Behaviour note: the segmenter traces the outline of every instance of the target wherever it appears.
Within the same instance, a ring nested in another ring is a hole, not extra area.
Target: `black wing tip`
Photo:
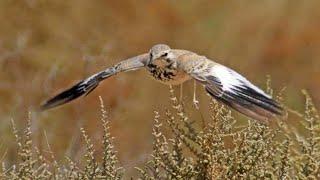
[[[243,99],[256,105],[276,115],[283,115],[285,111],[284,110],[283,106],[269,95],[263,94],[249,87],[237,87],[237,89],[233,89],[233,90],[238,93],[232,95],[230,92],[230,95],[238,98]]]
[[[44,102],[46,103],[41,104],[39,108],[38,109],[39,112],[43,112],[50,109],[50,107],[48,103],[49,102]]]
[[[99,84],[103,79],[107,78],[116,73],[114,67],[113,67],[99,73],[93,75],[86,79],[79,82],[70,88],[58,94],[44,103],[44,104],[40,105],[39,110],[42,111],[57,107],[57,106],[62,105],[71,101],[81,96],[86,96],[94,90]]]
[[[234,97],[243,99],[248,102],[253,104],[254,105],[263,109],[275,115],[281,116],[284,115],[284,110],[283,108],[278,102],[271,98],[260,98],[263,96],[256,95],[248,96],[244,96],[241,94],[237,94],[239,95],[235,95]]]
[[[243,82],[238,85],[232,85],[231,89],[224,90],[221,82],[217,77],[213,76],[208,76],[206,77],[209,82],[206,86],[206,91],[212,96],[221,101],[225,104],[229,106],[250,117],[250,116],[256,119],[261,119],[273,117],[278,116],[282,116],[286,115],[286,112],[281,104],[274,100],[271,96],[266,94],[258,88],[256,89],[251,83]]]
[[[276,113],[273,113],[279,117],[286,117],[287,115],[287,110],[286,110],[284,105],[279,103],[276,101],[274,102],[277,103],[276,111],[277,109]]]
[[[49,110],[55,108],[59,106],[67,103],[76,98],[68,99],[64,99],[66,98],[60,99],[56,97],[60,95],[58,95],[53,98],[47,101],[40,105],[39,110],[41,112]]]
[[[83,81],[81,81],[72,87],[58,94],[52,98],[45,102],[39,107],[39,111],[43,112],[44,111],[57,107],[57,106],[65,104],[83,95],[86,93],[86,84],[83,84]]]
[[[72,100],[57,99],[56,97],[58,96],[55,96],[55,97],[45,102],[41,105],[40,104],[39,111],[41,112],[45,111],[58,107],[58,106],[69,102],[70,101]]]
[[[222,96],[218,96],[214,93],[211,91],[213,90],[208,87],[206,87],[206,91],[212,96],[219,100],[225,104],[233,108],[241,113],[258,120],[263,120],[278,116],[285,116],[286,112],[281,104],[269,97],[264,96],[264,95],[257,92],[251,93],[253,92],[243,91],[234,91],[238,93],[233,93],[228,91],[224,91],[221,95]]]

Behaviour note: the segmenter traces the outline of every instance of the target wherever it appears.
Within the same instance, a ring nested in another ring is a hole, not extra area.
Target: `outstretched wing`
[[[283,115],[283,109],[279,103],[278,103],[263,91],[254,85],[245,78],[233,70],[226,67],[222,65],[218,64],[207,59],[205,60],[199,61],[198,68],[194,68],[194,70],[189,72],[190,75],[205,85],[206,91],[212,96],[218,100],[242,113],[248,116],[258,120],[264,121],[269,119],[278,115]]]
[[[146,63],[149,57],[150,56],[146,53],[132,58],[130,58],[119,63],[112,67],[105,69],[105,70],[95,74],[79,82],[72,87],[62,92],[45,102],[40,108],[42,110],[46,110],[64,104],[84,95],[88,95],[91,92],[98,86],[101,81],[120,72],[135,70],[145,66]]]

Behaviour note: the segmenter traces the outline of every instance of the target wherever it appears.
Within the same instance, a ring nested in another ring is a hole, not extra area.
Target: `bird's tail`
[[[88,95],[91,92],[98,86],[101,81],[115,74],[116,72],[114,67],[112,67],[91,76],[86,79],[79,82],[70,88],[58,94],[41,105],[40,110],[42,111],[50,109],[69,102],[79,97],[84,95]]]

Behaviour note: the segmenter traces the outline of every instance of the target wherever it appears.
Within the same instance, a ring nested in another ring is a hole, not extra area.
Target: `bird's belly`
[[[159,69],[155,71],[149,71],[152,77],[157,81],[167,85],[177,85],[181,84],[186,81],[192,78],[186,73],[182,71],[172,70],[167,70]]]

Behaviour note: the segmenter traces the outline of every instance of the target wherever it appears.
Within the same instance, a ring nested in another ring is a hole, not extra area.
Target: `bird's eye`
[[[168,54],[169,53],[165,53],[160,57],[166,57]]]

